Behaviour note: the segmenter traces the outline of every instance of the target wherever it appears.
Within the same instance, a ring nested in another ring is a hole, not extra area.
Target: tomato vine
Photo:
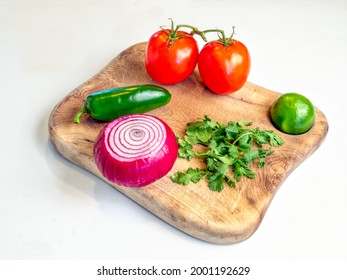
[[[159,27],[168,35],[167,46],[168,47],[170,48],[174,43],[176,39],[186,36],[190,36],[197,35],[201,37],[203,41],[208,42],[210,41],[206,38],[206,33],[213,33],[211,32],[217,33],[218,38],[220,43],[225,46],[228,46],[234,43],[233,36],[234,38],[235,32],[235,28],[233,25],[231,34],[228,38],[225,34],[225,31],[221,29],[215,29],[199,30],[199,28],[188,24],[180,24],[175,26],[174,22],[170,17],[169,19],[171,22],[171,29],[167,29],[166,27],[162,26]],[[190,33],[178,34],[178,30],[182,28],[186,28],[191,29]]]

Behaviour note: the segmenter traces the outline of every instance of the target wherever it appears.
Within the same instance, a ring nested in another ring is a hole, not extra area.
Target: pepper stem
[[[86,108],[84,105],[76,114],[74,118],[74,123],[79,124],[80,122],[80,118],[83,113],[87,112],[86,109]]]

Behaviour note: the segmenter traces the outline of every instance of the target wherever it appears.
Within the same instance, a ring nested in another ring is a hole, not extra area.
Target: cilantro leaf
[[[205,115],[203,119],[193,122],[187,124],[186,132],[183,139],[177,136],[179,147],[179,156],[189,160],[195,157],[203,159],[206,165],[205,168],[190,168],[185,172],[178,171],[173,175],[172,180],[178,184],[187,185],[191,182],[196,183],[203,179],[207,179],[209,189],[220,192],[224,187],[225,184],[231,187],[236,187],[235,180],[228,174],[232,174],[237,182],[244,176],[251,179],[255,178],[255,172],[250,169],[252,161],[258,161],[257,165],[258,169],[264,167],[266,158],[274,152],[270,147],[266,149],[262,146],[267,145],[275,147],[281,146],[285,141],[273,131],[269,130],[261,130],[258,128],[250,128],[252,122],[241,121],[235,122],[231,121],[226,125],[214,121]],[[205,145],[204,152],[193,152],[193,145]]]
[[[234,158],[238,158],[240,154],[240,152],[238,148],[236,147],[238,146],[232,145],[231,145],[228,150],[228,153],[230,157]]]
[[[245,132],[234,142],[235,144],[238,140],[238,145],[239,149],[243,150],[247,150],[252,148],[254,140],[252,136],[249,132]]]
[[[223,174],[221,174],[217,172],[210,176],[208,182],[208,186],[210,190],[219,192],[223,190],[224,187],[223,176],[224,178]]]
[[[216,129],[220,127],[220,124],[211,120],[206,114],[204,117],[204,122],[205,124],[213,129]]]
[[[256,128],[252,130],[252,133],[254,138],[256,142],[259,147],[262,147],[262,145],[267,143],[269,138],[267,137],[266,133],[262,132],[264,131],[259,130],[259,128]]]
[[[269,148],[267,150],[259,149],[258,151],[259,157],[258,168],[260,168],[264,167],[265,163],[265,160],[267,156],[272,154],[274,151]]]
[[[235,188],[236,186],[235,182],[232,178],[228,176],[224,176],[224,178],[225,182],[229,185],[228,186]]]
[[[186,132],[186,136],[184,137],[185,141],[192,145],[200,143],[201,144],[207,145],[207,144],[212,136],[213,136],[213,132],[211,127],[204,122],[199,121],[201,122],[197,122],[188,124],[187,130]]]
[[[196,183],[200,181],[201,179],[207,175],[207,173],[205,170],[197,168],[196,169],[190,168],[185,173],[180,171],[177,172],[173,175],[172,180],[173,182],[184,185],[188,185],[191,182]]]
[[[280,145],[284,144],[284,140],[279,136],[277,135],[272,131],[265,131],[267,134],[269,138],[269,142],[271,146],[282,146]]]
[[[179,148],[178,153],[179,157],[184,158],[190,160],[193,156],[193,151],[192,153],[193,146],[190,144],[184,141],[183,139],[176,135],[176,137],[178,144]]]
[[[232,141],[236,140],[237,137],[240,133],[240,129],[235,122],[229,122],[225,128],[225,131],[227,139]]]
[[[235,179],[239,181],[243,175],[251,179],[255,178],[255,173],[251,170],[250,169],[246,163],[240,159],[237,159],[234,164],[233,166],[233,170]]]
[[[258,158],[259,156],[259,151],[254,149],[252,149],[247,151],[243,154],[244,163],[245,162],[246,164],[250,164],[250,162]]]
[[[235,124],[238,124],[236,125],[242,128],[244,126],[251,126],[252,124],[252,122],[240,121],[239,121]]]

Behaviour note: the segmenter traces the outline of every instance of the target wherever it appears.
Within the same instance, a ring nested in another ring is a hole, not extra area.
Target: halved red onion
[[[178,150],[178,146],[175,134],[169,126],[163,121],[156,117],[144,114],[131,114],[119,118],[107,124],[102,130],[98,136],[94,148],[94,156],[97,167],[108,180],[122,186],[133,187],[141,187],[150,184],[166,175],[172,168],[177,158]]]

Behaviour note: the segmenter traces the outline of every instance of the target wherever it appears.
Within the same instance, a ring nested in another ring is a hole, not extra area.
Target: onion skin
[[[102,129],[97,138],[94,147],[94,158],[97,166],[104,177],[115,184],[127,187],[142,187],[152,183],[166,175],[172,168],[177,158],[178,152],[178,146],[175,134],[172,130],[165,122],[158,118],[150,115],[142,114],[131,114],[119,118],[109,123]]]

